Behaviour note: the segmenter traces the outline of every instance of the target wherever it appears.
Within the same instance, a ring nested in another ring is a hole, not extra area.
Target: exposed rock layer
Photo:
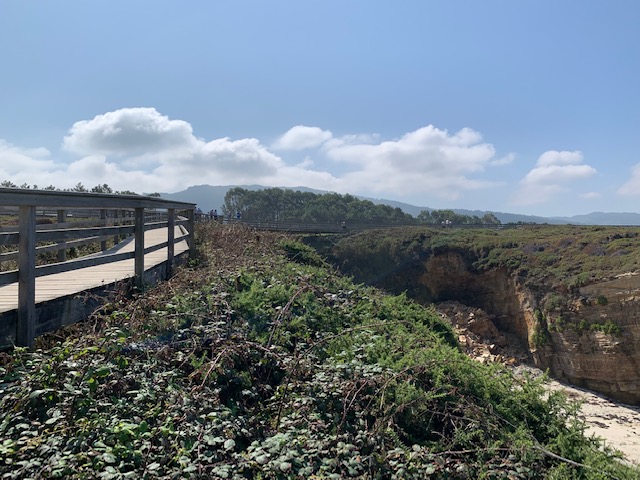
[[[580,290],[580,297],[549,291],[533,291],[526,286],[524,280],[506,269],[496,269],[477,273],[460,254],[450,252],[423,259],[380,280],[381,286],[394,291],[405,291],[418,300],[427,303],[454,300],[486,311],[498,329],[519,345],[537,367],[548,370],[552,376],[575,385],[599,392],[626,403],[640,404],[640,276],[627,275],[613,281],[587,287]]]

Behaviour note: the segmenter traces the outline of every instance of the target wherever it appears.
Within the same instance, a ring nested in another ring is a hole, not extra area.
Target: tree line
[[[360,199],[349,194],[328,193],[324,194],[277,188],[270,188],[259,190],[248,190],[241,187],[234,187],[227,191],[222,209],[222,214],[234,218],[238,216],[244,220],[258,222],[325,223],[339,223],[377,225],[497,225],[502,222],[492,213],[487,213],[481,217],[456,213],[452,210],[423,210],[416,217],[404,212],[401,208],[382,204],[376,204],[369,200]],[[89,188],[78,182],[73,188],[61,189],[53,185],[42,188],[42,190],[133,195],[139,194],[128,190],[116,191],[105,183]],[[38,185],[18,184],[5,180],[0,183],[0,187],[30,189],[39,189]],[[145,194],[154,197],[160,197],[159,193]]]
[[[37,184],[31,185],[25,183],[19,185],[7,180],[0,182],[0,183],[0,187],[7,188],[14,188],[56,191],[65,191],[89,193],[121,194],[124,195],[138,195],[138,193],[128,190],[115,191],[106,183],[97,185],[88,190],[80,181],[73,188],[61,189],[53,185],[40,188]],[[160,193],[145,194],[153,197],[160,197]]]
[[[324,194],[277,188],[270,188],[259,190],[250,190],[240,187],[234,187],[226,193],[222,210],[223,215],[234,218],[239,217],[247,221],[257,222],[332,223],[379,225],[418,225],[422,224],[443,225],[477,224],[492,225],[501,223],[491,212],[481,217],[458,214],[450,210],[423,210],[416,218],[399,208],[381,204],[376,204],[369,200],[364,200],[348,194],[328,193]]]

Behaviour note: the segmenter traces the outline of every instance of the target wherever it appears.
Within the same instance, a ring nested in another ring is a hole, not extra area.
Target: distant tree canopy
[[[222,214],[235,216],[238,211],[244,220],[252,221],[277,222],[334,223],[396,225],[405,224],[417,224],[416,219],[400,209],[385,205],[375,204],[371,201],[359,199],[349,194],[343,195],[335,193],[321,194],[276,188],[271,188],[254,191],[237,187],[229,190],[225,196]]]
[[[138,193],[129,190],[117,191],[114,192],[112,188],[106,183],[92,187],[90,190],[84,186],[80,181],[74,187],[63,189],[58,188],[53,185],[50,185],[40,189],[44,190],[57,191],[67,191],[87,193],[97,193],[112,194],[112,193],[124,195],[138,195]],[[10,188],[33,189],[39,189],[38,185],[34,184],[32,186],[26,183],[19,186],[8,180],[0,181],[0,187]],[[160,197],[160,193],[153,193],[148,196],[156,197]]]
[[[437,225],[481,225],[497,225],[501,224],[500,220],[492,213],[487,213],[480,217],[473,215],[464,215],[455,213],[453,210],[423,210],[417,217],[418,221],[421,223]]]

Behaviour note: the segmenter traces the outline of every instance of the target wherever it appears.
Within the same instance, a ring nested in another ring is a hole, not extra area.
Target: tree
[[[487,225],[497,225],[501,224],[501,222],[493,213],[489,212],[488,211],[481,219],[481,223]]]
[[[5,180],[0,183],[1,188],[2,187],[9,188],[17,188],[17,185],[12,182],[8,180]]]
[[[71,191],[78,192],[88,192],[88,191],[81,182],[78,182],[71,190]]]
[[[109,194],[113,193],[113,191],[111,187],[110,187],[105,183],[101,185],[94,186],[91,190],[92,193],[104,193]]]

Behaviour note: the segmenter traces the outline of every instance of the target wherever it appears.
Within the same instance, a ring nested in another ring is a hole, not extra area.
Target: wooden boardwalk
[[[59,298],[81,293],[97,287],[106,286],[134,276],[134,258],[50,275],[36,277],[36,304]],[[18,283],[0,286],[0,313],[12,311],[18,309]],[[145,248],[161,244],[167,241],[168,234],[166,228],[145,231]],[[167,260],[167,248],[165,247],[147,254],[144,261],[145,271],[163,263]],[[133,236],[104,253],[125,253],[134,251],[134,246]],[[175,244],[173,255],[177,256],[189,250],[186,239]],[[178,238],[186,232],[182,227],[175,227],[175,237]]]

